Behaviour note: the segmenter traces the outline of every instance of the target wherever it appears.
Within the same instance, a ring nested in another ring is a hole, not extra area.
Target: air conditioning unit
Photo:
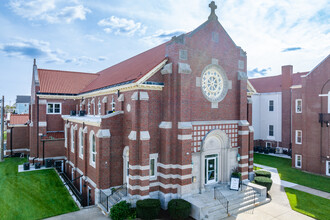
[[[48,168],[53,166],[53,160],[51,159],[46,159],[45,162],[45,167]]]
[[[75,110],[71,110],[70,112],[70,116],[75,116],[76,115],[76,111]]]
[[[23,169],[25,170],[29,170],[30,168],[30,164],[31,163],[27,162],[23,164]]]
[[[79,116],[85,116],[86,112],[87,111],[82,111],[84,110],[80,111],[79,112]]]
[[[41,165],[41,164],[42,163],[38,162],[36,163],[35,164],[35,169],[40,169]]]

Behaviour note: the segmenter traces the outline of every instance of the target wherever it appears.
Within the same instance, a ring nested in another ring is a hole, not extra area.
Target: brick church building
[[[100,190],[104,191],[121,186],[127,187],[129,196],[137,199],[151,197],[160,199],[164,208],[171,199],[203,192],[206,186],[220,182],[227,183],[234,168],[238,168],[242,175],[242,180],[246,180],[253,170],[253,130],[248,121],[251,117],[251,106],[247,100],[247,55],[230,37],[219,22],[215,11],[216,7],[213,1],[210,5],[211,13],[207,21],[191,32],[174,37],[169,41],[115,65],[94,74],[54,70],[39,69],[34,62],[31,94],[30,127],[30,161],[43,161],[46,157],[64,161],[62,168],[68,177],[72,179],[84,198],[85,204],[99,203]]]

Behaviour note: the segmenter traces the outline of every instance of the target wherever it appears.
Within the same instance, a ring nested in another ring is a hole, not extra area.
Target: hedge
[[[171,219],[185,219],[189,217],[191,209],[191,204],[185,200],[181,199],[172,199],[168,204],[168,208],[170,215]]]
[[[271,178],[271,173],[267,171],[259,170],[257,171],[255,171],[256,176],[262,176],[266,177]]]
[[[270,178],[262,176],[256,176],[254,180],[256,184],[261,185],[267,187],[267,191],[269,191],[272,185],[272,180]]]
[[[123,220],[127,218],[130,214],[130,203],[127,203],[126,201],[122,201],[112,206],[112,208],[110,210],[110,215],[111,219],[116,220]]]
[[[161,205],[160,200],[158,199],[143,199],[145,200],[141,200],[137,201],[136,206],[136,210],[137,216],[138,218],[147,219],[154,219],[158,217]]]

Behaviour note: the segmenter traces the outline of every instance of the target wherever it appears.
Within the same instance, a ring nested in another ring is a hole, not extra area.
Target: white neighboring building
[[[16,100],[16,104],[15,113],[18,114],[28,114],[29,112],[29,106],[31,97],[29,96],[17,96]]]
[[[281,135],[282,123],[282,92],[273,92],[271,93],[256,93],[251,96],[252,100],[252,125],[254,128],[254,138],[256,146],[261,146],[280,147],[282,139]]]

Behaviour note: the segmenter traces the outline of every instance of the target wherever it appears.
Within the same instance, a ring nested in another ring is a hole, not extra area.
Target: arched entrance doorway
[[[210,185],[218,183],[218,182],[227,183],[229,182],[232,169],[238,166],[237,157],[238,149],[230,147],[230,140],[228,136],[224,131],[220,130],[212,130],[205,136],[202,142],[200,153],[200,189],[200,193],[205,187],[205,185]]]

